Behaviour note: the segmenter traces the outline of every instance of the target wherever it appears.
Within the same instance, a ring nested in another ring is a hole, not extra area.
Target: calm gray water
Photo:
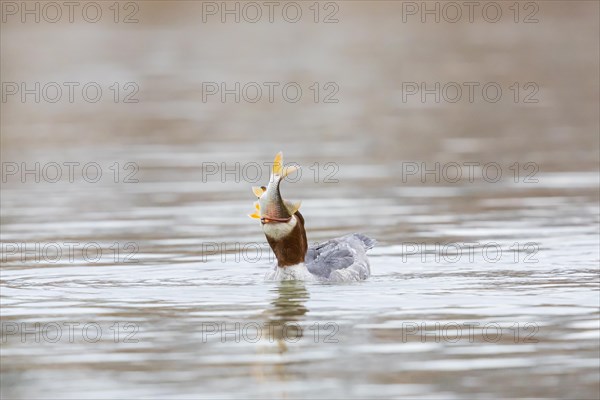
[[[62,101],[56,103],[10,100],[2,103],[1,290],[1,398],[514,398],[598,398],[600,391],[599,229],[598,2],[541,2],[536,24],[513,23],[512,16],[494,25],[480,19],[472,23],[438,24],[402,23],[401,3],[338,2],[338,24],[291,23],[202,23],[201,2],[139,2],[139,24],[98,23],[22,24],[10,20],[2,25],[2,82],[98,82],[107,93],[112,82],[137,82],[139,103]],[[263,277],[273,261],[258,223],[245,215],[252,212],[252,163],[260,164],[264,183],[269,162],[277,151],[304,167],[301,180],[281,187],[285,197],[302,200],[310,243],[358,230],[379,240],[370,254],[372,275],[366,282],[342,285],[264,282]],[[202,82],[297,81],[310,95],[299,102],[202,102]],[[402,102],[402,82],[498,82],[506,92],[501,102]],[[337,82],[339,103],[314,103],[308,87],[314,82]],[[515,82],[536,82],[538,103],[514,103],[509,86]],[[96,179],[95,169],[82,170],[87,163],[94,163],[103,174]],[[34,170],[40,162],[39,173],[21,175],[23,167]],[[63,177],[53,184],[55,163]],[[72,180],[64,163],[74,162]]]

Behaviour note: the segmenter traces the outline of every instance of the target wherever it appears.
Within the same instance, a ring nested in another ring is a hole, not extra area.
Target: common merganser
[[[301,203],[283,200],[280,193],[280,183],[287,176],[299,169],[298,165],[283,166],[283,157],[280,151],[275,158],[268,187],[252,187],[253,192],[258,199],[255,203],[255,212],[249,216],[260,221],[267,240],[277,259],[274,269],[266,275],[265,279],[278,281],[289,280],[339,282],[348,282],[364,280],[370,276],[370,266],[365,252],[374,247],[376,241],[362,234],[355,233],[336,238],[315,246],[308,246],[305,228],[305,221],[299,210]]]

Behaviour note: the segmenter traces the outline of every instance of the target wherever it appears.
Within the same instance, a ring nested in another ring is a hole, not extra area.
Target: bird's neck
[[[265,224],[263,228],[268,242],[276,257],[278,266],[282,268],[299,264],[304,263],[305,256],[308,248],[303,216],[297,211],[292,217],[289,223],[285,224]]]

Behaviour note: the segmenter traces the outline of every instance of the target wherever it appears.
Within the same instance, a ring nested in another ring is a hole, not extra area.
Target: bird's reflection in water
[[[305,304],[309,298],[309,294],[305,287],[303,282],[293,281],[285,281],[279,283],[271,290],[275,295],[269,308],[263,314],[267,337],[265,341],[268,345],[258,347],[258,352],[263,354],[277,351],[282,359],[288,350],[287,345],[301,341],[303,334],[302,324],[308,311]],[[288,381],[293,380],[294,376],[289,373],[287,362],[279,362],[269,363],[262,362],[253,364],[253,375],[258,383],[268,385],[273,390],[274,382],[280,382],[285,385]],[[287,398],[288,394],[284,385],[280,391],[276,391],[276,397]],[[272,347],[275,342],[277,346],[277,350]]]
[[[280,353],[286,352],[287,348],[286,343],[294,343],[299,341],[303,335],[303,329],[300,324],[304,319],[304,315],[309,311],[304,305],[309,298],[309,294],[303,282],[293,281],[284,281],[272,290],[278,295],[271,302],[272,307],[266,311],[267,322],[266,323],[270,341],[277,341]]]

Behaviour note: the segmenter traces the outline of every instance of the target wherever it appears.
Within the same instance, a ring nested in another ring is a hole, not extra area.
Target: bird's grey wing
[[[371,248],[376,244],[374,240],[363,235],[359,234],[351,234],[342,237],[330,240],[316,246],[310,247],[305,258],[305,262],[309,271],[313,274],[326,279],[343,281],[362,280],[367,278],[370,274],[370,268],[366,254],[366,250]]]

